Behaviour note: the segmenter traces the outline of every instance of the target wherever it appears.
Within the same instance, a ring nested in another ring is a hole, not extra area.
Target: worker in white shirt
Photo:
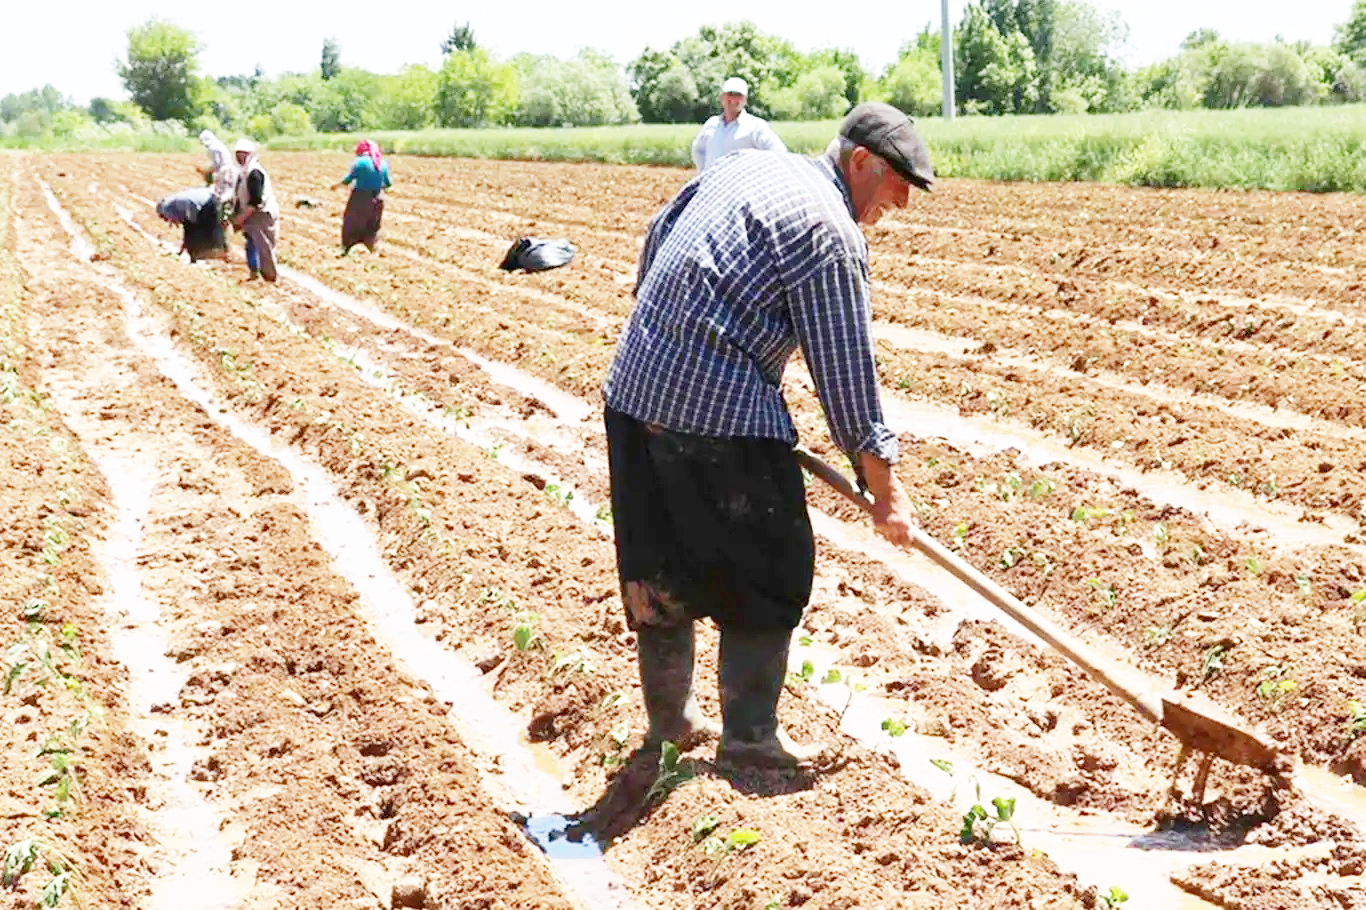
[[[748,87],[746,82],[738,77],[732,77],[723,82],[720,99],[723,113],[709,117],[692,144],[692,157],[699,171],[703,170],[732,151],[749,148],[782,152],[787,152],[785,145],[765,120],[744,110],[747,101]]]

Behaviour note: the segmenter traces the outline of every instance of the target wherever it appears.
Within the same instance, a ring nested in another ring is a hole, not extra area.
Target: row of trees
[[[346,66],[336,41],[325,41],[317,70],[267,79],[260,69],[249,75],[209,78],[199,71],[199,42],[190,32],[157,19],[129,31],[127,52],[117,69],[132,101],[97,99],[80,109],[51,86],[0,99],[0,135],[65,135],[95,124],[196,131],[205,127],[256,135],[497,125],[547,126],[700,121],[714,110],[721,81],[738,74],[751,85],[750,110],[778,120],[836,118],[862,99],[882,99],[920,117],[938,113],[942,91],[939,34],[930,27],[902,47],[896,61],[879,74],[867,71],[852,51],[799,52],[791,43],[745,22],[704,28],[663,50],[648,49],[625,67],[590,49],[570,59],[523,54],[502,61],[480,46],[469,24],[458,25],[441,41],[442,65],[436,69],[414,64],[395,74],[378,74]],[[1357,0],[1331,48],[1298,43],[1231,44],[1209,29],[1191,34],[1174,57],[1132,72],[1117,61],[1128,30],[1117,14],[1103,13],[1084,0],[972,0],[954,31],[956,94],[962,112],[988,114],[1111,112],[1151,107],[1174,108],[1268,106],[1366,100],[1366,0]]]

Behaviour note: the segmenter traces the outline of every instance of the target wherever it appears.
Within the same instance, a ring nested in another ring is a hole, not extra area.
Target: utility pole
[[[953,121],[955,112],[954,75],[954,59],[952,41],[952,29],[949,11],[949,0],[941,0],[941,66],[943,78],[943,109],[942,114],[945,121]]]

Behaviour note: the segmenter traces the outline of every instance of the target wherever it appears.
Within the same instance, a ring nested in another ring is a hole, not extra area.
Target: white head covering
[[[722,93],[733,93],[748,97],[748,87],[746,81],[739,77],[730,77],[723,82],[722,89]]]
[[[253,140],[245,136],[238,139],[234,147],[234,152],[245,152],[249,155],[254,155],[257,147]]]

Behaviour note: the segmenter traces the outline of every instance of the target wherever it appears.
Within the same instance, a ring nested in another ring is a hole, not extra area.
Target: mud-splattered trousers
[[[814,541],[805,503],[804,481],[790,445],[780,440],[740,437],[712,437],[676,432],[650,425],[608,408],[605,413],[618,567],[629,626],[670,625],[710,616],[721,628],[792,629],[798,624],[811,592],[814,564]]]

